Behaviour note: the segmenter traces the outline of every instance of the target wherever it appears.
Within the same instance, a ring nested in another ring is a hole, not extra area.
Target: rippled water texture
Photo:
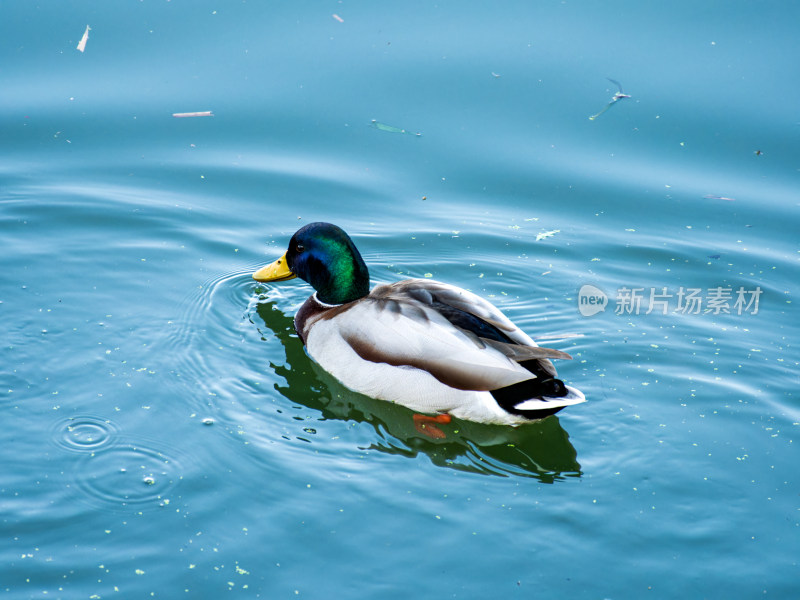
[[[425,598],[429,597],[702,598],[790,598],[797,595],[800,518],[797,282],[800,278],[797,79],[799,9],[790,3],[514,2],[496,6],[477,3],[144,2],[0,4],[0,240],[0,453],[0,596],[11,598]],[[333,221],[350,232],[370,267],[373,284],[424,276],[463,286],[494,302],[535,339],[574,356],[557,364],[561,378],[585,392],[588,402],[527,426],[510,428],[452,421],[438,440],[415,430],[410,410],[351,393],[310,361],[293,329],[292,316],[311,290],[299,280],[267,285],[252,281],[253,270],[280,255],[296,228],[315,220]],[[726,312],[707,304],[714,290],[731,288]],[[584,317],[586,292],[606,299],[605,309]],[[758,306],[735,305],[738,290],[760,293]],[[679,309],[691,289],[705,301],[699,311]],[[624,290],[639,289],[641,305],[624,304]],[[76,48],[89,24],[83,53]]]

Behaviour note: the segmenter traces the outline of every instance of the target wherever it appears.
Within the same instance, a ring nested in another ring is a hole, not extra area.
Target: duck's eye
[[[303,252],[305,248],[304,247],[302,244],[298,244],[296,247],[296,252],[301,253]]]

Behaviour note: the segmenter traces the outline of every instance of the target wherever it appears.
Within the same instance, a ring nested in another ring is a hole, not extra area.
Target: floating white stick
[[[85,52],[85,47],[88,40],[89,34],[90,29],[91,29],[89,25],[87,25],[82,37],[77,46],[77,50],[81,52]]]
[[[214,116],[212,111],[205,111],[201,112],[193,112],[177,113],[173,113],[172,116],[177,118],[194,117],[199,117]]]

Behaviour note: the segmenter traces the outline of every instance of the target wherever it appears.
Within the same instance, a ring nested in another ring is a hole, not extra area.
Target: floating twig
[[[196,117],[207,117],[214,116],[212,111],[204,111],[200,112],[193,112],[177,113],[173,113],[172,116],[177,118]]]

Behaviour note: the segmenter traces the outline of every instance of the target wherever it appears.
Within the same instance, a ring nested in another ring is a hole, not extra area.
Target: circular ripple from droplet
[[[69,417],[56,423],[53,434],[53,441],[59,446],[67,450],[91,452],[113,445],[117,434],[117,426],[112,422],[103,418],[87,415]]]
[[[77,487],[93,499],[100,500],[105,504],[120,507],[150,503],[163,503],[182,478],[182,466],[167,451],[136,444],[126,443],[86,457],[78,466],[75,479]]]

